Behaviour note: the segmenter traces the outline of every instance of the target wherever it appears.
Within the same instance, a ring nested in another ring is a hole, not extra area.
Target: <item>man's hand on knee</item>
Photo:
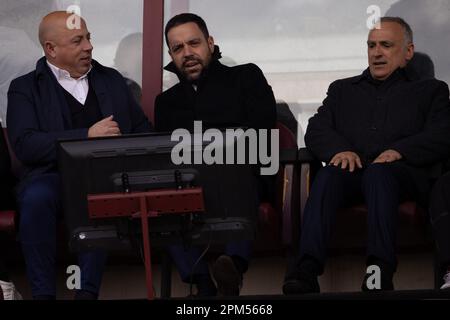
[[[360,158],[356,153],[349,151],[344,151],[346,152],[341,152],[336,154],[331,160],[329,164],[331,165],[338,166],[345,170],[347,169],[351,172],[355,171],[355,167],[362,169],[362,164]]]
[[[397,161],[401,159],[402,157],[402,155],[398,152],[396,150],[388,149],[380,154],[373,162],[374,163],[385,163]]]

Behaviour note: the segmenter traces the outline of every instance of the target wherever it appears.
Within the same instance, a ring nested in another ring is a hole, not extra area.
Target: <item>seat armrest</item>
[[[298,153],[297,158],[300,163],[311,163],[317,160],[311,152],[306,148],[300,148],[298,151]]]
[[[291,148],[289,149],[283,149],[279,151],[279,157],[280,155],[279,162],[282,164],[288,164],[292,163],[292,164],[297,162],[298,150],[295,148]]]
[[[300,220],[303,221],[303,216],[304,210],[310,191],[311,181],[313,180],[314,176],[317,171],[322,165],[320,161],[311,153],[309,149],[304,147],[299,149],[298,153],[299,173],[299,188],[300,210]]]
[[[296,167],[294,163],[285,163],[283,170],[283,190],[281,207],[282,221],[282,244],[288,246],[293,244],[295,238],[296,230],[293,229],[297,228],[296,225],[296,221],[295,217],[298,213],[293,204],[295,200],[292,198],[296,196],[296,176],[295,178]]]

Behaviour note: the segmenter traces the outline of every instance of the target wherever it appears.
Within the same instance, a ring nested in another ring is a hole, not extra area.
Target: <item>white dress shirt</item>
[[[58,68],[52,64],[47,60],[47,63],[55,76],[59,84],[68,92],[78,101],[84,106],[88,93],[89,89],[89,85],[87,76],[91,70],[92,66],[88,71],[88,72],[79,78],[75,79],[71,77],[69,72],[63,69]]]

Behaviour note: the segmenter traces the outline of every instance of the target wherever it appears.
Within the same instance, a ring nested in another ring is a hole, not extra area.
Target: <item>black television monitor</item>
[[[230,240],[245,239],[252,239],[254,235],[258,205],[257,186],[255,168],[247,164],[211,164],[173,164],[171,157],[172,148],[179,143],[171,140],[171,135],[153,133],[81,140],[63,140],[58,142],[58,164],[62,182],[62,194],[64,217],[70,237],[70,247],[76,251],[84,248],[105,247],[110,250],[128,248],[140,230],[140,220],[123,217],[104,219],[90,219],[88,214],[87,195],[128,192],[180,187],[187,188],[196,186],[202,187],[205,207],[205,213],[177,215],[164,215],[148,220],[152,244],[166,244],[186,241],[199,244],[209,242],[224,243]],[[223,148],[231,147],[224,142]],[[202,149],[207,144],[203,142]],[[126,182],[124,186],[124,175]]]

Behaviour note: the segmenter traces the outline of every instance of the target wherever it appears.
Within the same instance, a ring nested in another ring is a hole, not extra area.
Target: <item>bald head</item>
[[[71,30],[68,26],[71,26],[71,22],[73,19],[73,14],[70,14],[64,11],[56,11],[48,14],[43,18],[39,26],[39,40],[42,46],[44,47],[46,41],[55,41],[59,37],[64,35]],[[80,17],[76,16],[76,18],[81,19],[83,25],[85,24],[84,20]]]
[[[54,65],[69,72],[73,78],[78,78],[87,72],[91,65],[91,56],[93,47],[90,42],[90,35],[85,22],[81,17],[64,11],[55,11],[45,16],[42,20],[39,27],[39,40],[44,50],[47,60]]]

